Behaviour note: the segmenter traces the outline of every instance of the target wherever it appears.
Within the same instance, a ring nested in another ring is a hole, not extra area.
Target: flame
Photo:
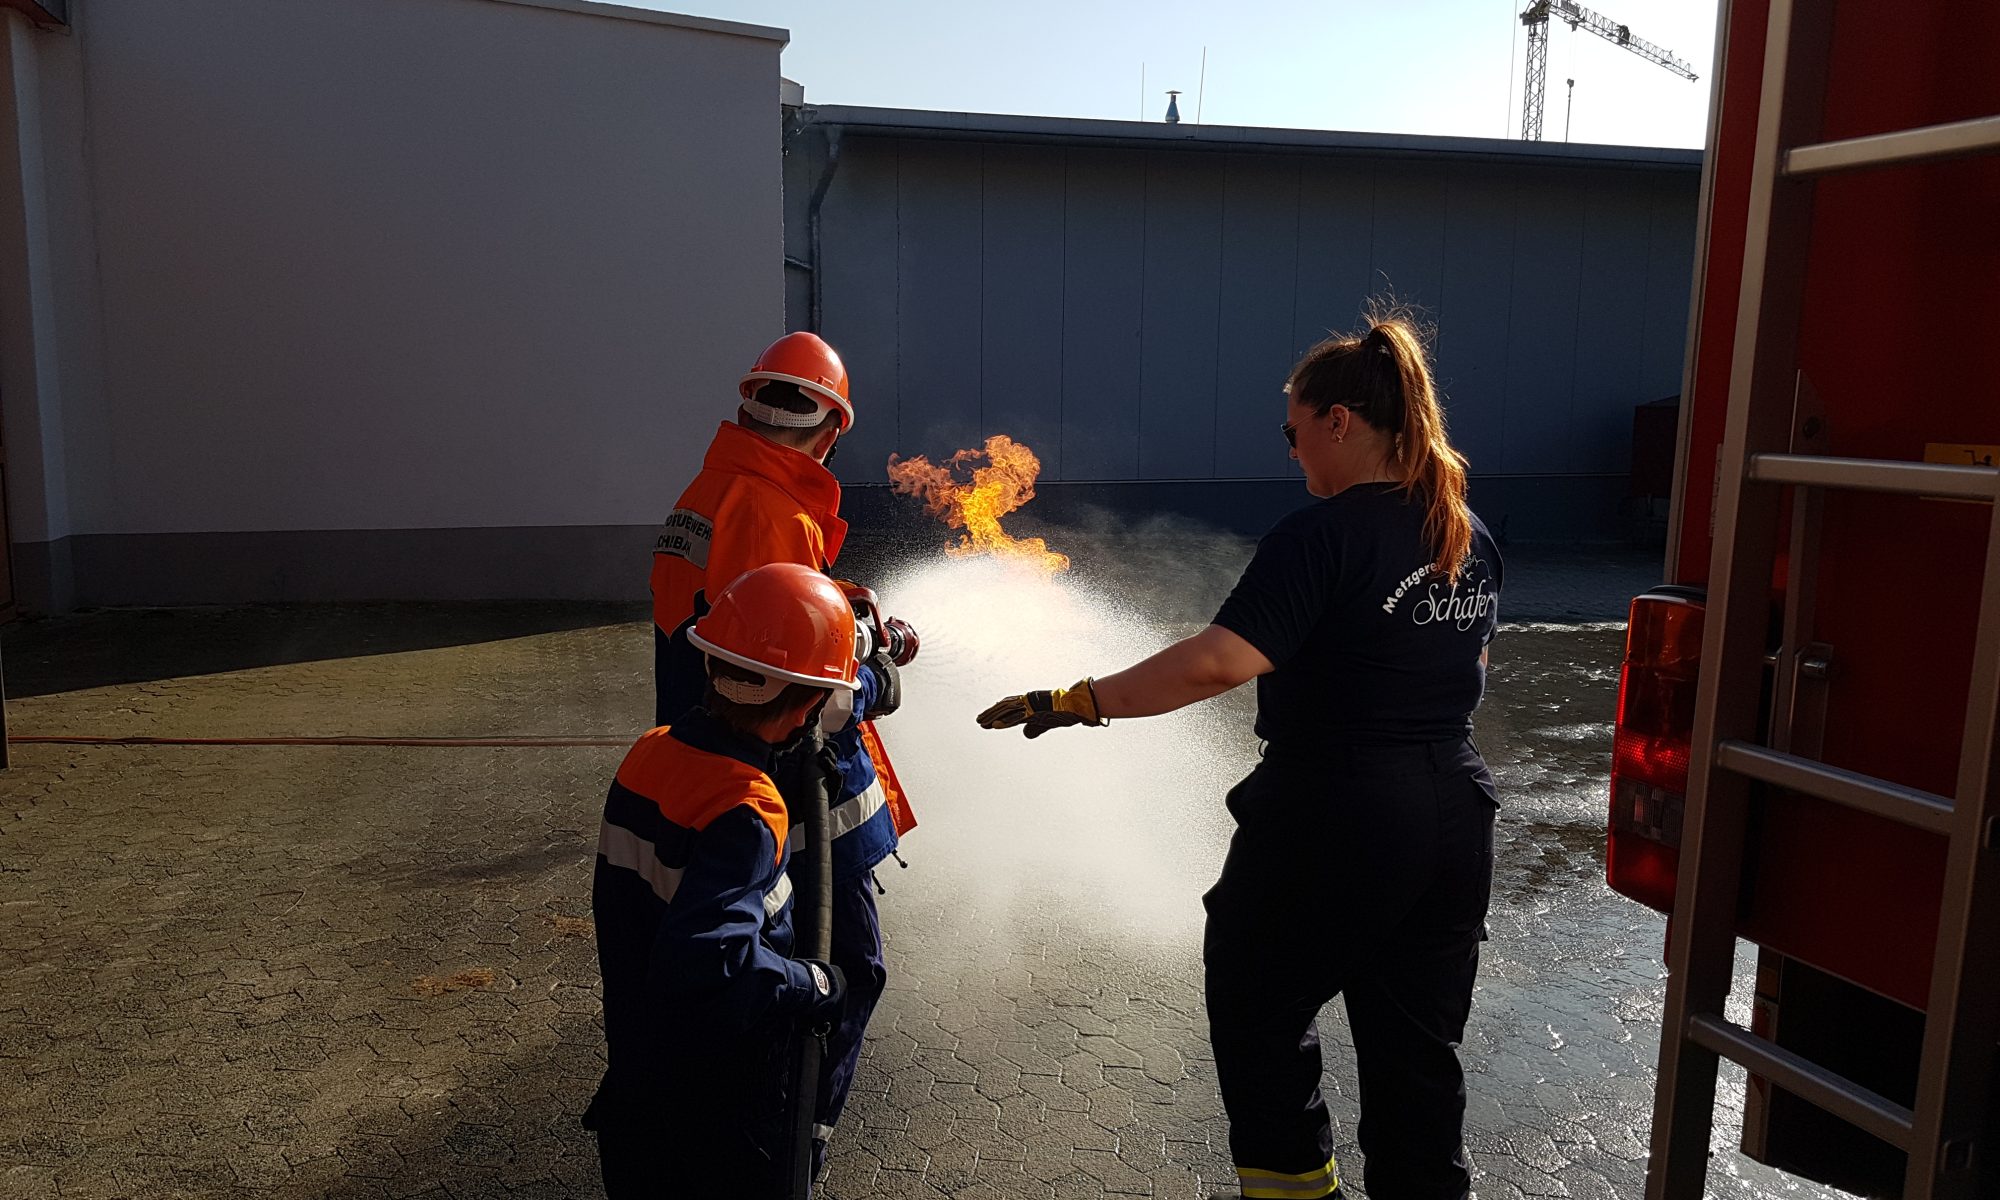
[[[954,557],[989,555],[1033,566],[1050,575],[1069,569],[1069,557],[1050,550],[1041,537],[1016,538],[1004,531],[1000,520],[1032,499],[1042,464],[1032,450],[1002,434],[987,438],[983,449],[960,449],[940,465],[920,455],[906,460],[892,454],[887,471],[897,493],[921,496],[930,512],[965,534],[945,550]],[[961,482],[961,475],[969,469],[970,482]]]

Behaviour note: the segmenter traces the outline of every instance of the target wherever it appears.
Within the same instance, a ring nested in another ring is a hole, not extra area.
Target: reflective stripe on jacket
[[[874,764],[860,734],[860,727],[882,686],[873,669],[864,663],[859,670],[860,687],[855,696],[855,713],[848,723],[829,738],[842,776],[830,810],[833,876],[836,885],[847,883],[873,869],[898,848],[898,835]]]

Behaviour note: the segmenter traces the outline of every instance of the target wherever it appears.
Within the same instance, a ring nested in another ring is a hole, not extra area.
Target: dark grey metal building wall
[[[1277,428],[1284,412],[1280,384],[1300,352],[1328,331],[1353,328],[1368,298],[1393,293],[1436,324],[1436,354],[1455,439],[1473,463],[1476,505],[1520,536],[1584,536],[1614,531],[1627,468],[1633,406],[1679,392],[1694,245],[1698,166],[1691,155],[1663,166],[1494,161],[1471,156],[1371,155],[939,139],[845,132],[819,213],[820,328],[849,362],[861,417],[837,464],[850,483],[877,483],[889,453],[938,455],[1003,432],[1037,449],[1054,492],[1159,502],[1253,526],[1302,495]],[[828,140],[795,136],[787,174],[792,327],[811,326],[813,252],[808,199],[827,166]]]

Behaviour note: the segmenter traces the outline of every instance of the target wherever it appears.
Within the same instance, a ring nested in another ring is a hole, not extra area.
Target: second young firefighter
[[[1471,1189],[1461,1138],[1466,1088],[1457,1049],[1466,1025],[1491,885],[1495,783],[1469,737],[1483,689],[1487,646],[1495,631],[1502,565],[1495,545],[1465,502],[1465,461],[1450,444],[1424,352],[1412,326],[1394,317],[1313,347],[1291,373],[1284,433],[1317,500],[1274,525],[1209,628],[1128,669],[1071,687],[1004,698],[979,716],[987,728],[1023,727],[1031,738],[1052,728],[1170,712],[1257,678],[1256,734],[1267,743],[1261,762],[1226,798],[1237,825],[1220,878],[1208,893],[1203,965],[1212,1044],[1241,1197],[1297,1200],[1339,1194],[1331,1124],[1322,1096],[1317,1012],[1336,995],[1343,996],[1356,1054],[1367,1192],[1373,1200],[1465,1200]]]
[[[794,895],[787,867],[799,802],[819,799],[783,794],[772,776],[779,754],[808,734],[831,697],[856,688],[854,613],[841,590],[819,573],[795,564],[776,564],[745,573],[726,589],[688,635],[705,660],[705,691],[701,704],[640,738],[619,768],[604,807],[592,896],[603,988],[606,1072],[583,1122],[597,1133],[605,1189],[611,1200],[691,1196],[789,1200],[795,1164],[786,1109],[796,1088],[792,1069],[796,1040],[831,1020],[842,1005],[843,973],[833,964],[794,957]]]
[[[655,542],[651,580],[655,634],[656,724],[669,725],[700,701],[705,682],[704,658],[688,635],[717,590],[748,570],[783,562],[829,572],[848,531],[839,514],[841,487],[826,465],[855,418],[846,369],[833,349],[811,332],[794,332],[770,344],[740,381],[736,420],[722,423],[706,453],[702,470],[683,492]],[[915,633],[901,622],[879,620],[869,592],[849,587],[874,619],[861,624],[857,688],[834,695],[822,722],[839,768],[831,812],[834,902],[831,959],[847,976],[847,1002],[827,1038],[815,1123],[815,1156],[821,1155],[849,1095],[866,1027],[887,979],[873,871],[898,848],[899,793],[894,796],[877,770],[881,749],[865,722],[892,714],[901,696],[897,671],[916,651]]]

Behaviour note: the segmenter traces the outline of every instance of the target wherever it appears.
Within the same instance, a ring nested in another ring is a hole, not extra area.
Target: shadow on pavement
[[[228,672],[302,662],[398,653],[493,641],[645,620],[648,609],[636,603],[520,602],[301,604],[95,611],[17,623],[4,628],[4,656],[8,697],[17,699],[99,687]]]

